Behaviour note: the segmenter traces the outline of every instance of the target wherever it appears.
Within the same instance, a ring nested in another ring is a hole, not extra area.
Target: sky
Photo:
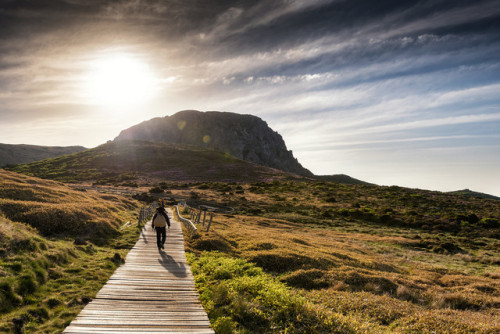
[[[345,0],[245,0],[241,1],[181,0],[125,0],[121,1],[75,0],[0,1],[0,143],[60,146],[79,145],[94,147],[115,138],[121,130],[148,119],[170,115],[185,109],[225,111],[259,116],[283,137],[289,149],[304,167],[319,175],[344,174],[372,183],[444,191],[469,189],[500,196],[500,0],[461,1]]]

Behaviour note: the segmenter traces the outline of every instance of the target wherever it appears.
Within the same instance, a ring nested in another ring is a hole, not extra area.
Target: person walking
[[[168,215],[163,206],[159,206],[157,210],[153,217],[152,222],[152,228],[156,230],[156,233],[158,250],[164,249],[164,244],[166,240],[166,227],[170,228],[170,221]]]

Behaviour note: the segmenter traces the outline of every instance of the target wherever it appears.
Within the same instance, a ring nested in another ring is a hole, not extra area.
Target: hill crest
[[[77,153],[28,164],[15,166],[11,170],[30,175],[66,182],[73,182],[92,181],[107,184],[121,185],[129,183],[148,184],[161,181],[184,182],[248,182],[295,178],[299,176],[268,167],[245,161],[223,153],[191,146],[169,144],[158,142],[122,140],[108,143]]]
[[[42,146],[22,144],[6,144],[0,143],[0,167],[11,165],[27,163],[69,154],[85,150],[86,148],[82,146]]]

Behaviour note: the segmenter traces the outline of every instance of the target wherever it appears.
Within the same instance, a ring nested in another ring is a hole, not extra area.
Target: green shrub
[[[479,221],[479,223],[483,226],[489,228],[495,228],[500,227],[500,221],[499,219],[491,218],[484,218]]]
[[[47,280],[47,276],[48,277],[47,273],[43,268],[39,267],[38,267],[33,270],[33,271],[36,277],[36,281],[37,281],[39,285],[43,285]]]
[[[160,187],[154,187],[150,189],[149,188],[149,193],[155,194],[159,194],[164,192],[164,190]]]
[[[61,303],[61,301],[56,298],[49,298],[47,301],[47,305],[51,308],[53,308],[59,306]]]
[[[7,267],[14,271],[15,272],[19,272],[21,271],[23,267],[21,263],[17,262],[13,262],[15,263],[6,264],[5,267]]]
[[[292,273],[281,278],[281,280],[290,286],[306,289],[320,289],[328,287],[330,284],[328,279],[325,275],[324,271],[316,269],[311,269],[307,270],[299,270]]]
[[[281,273],[303,269],[316,268],[325,269],[331,265],[330,260],[314,258],[308,256],[295,254],[289,254],[259,253],[253,254],[249,253],[248,258],[250,261],[270,272]]]
[[[272,332],[301,333],[347,333],[352,332],[350,326],[331,313],[311,308],[304,298],[293,292],[285,285],[246,260],[231,258],[216,252],[203,252],[199,258],[192,253],[186,254],[200,292],[200,299],[208,314],[216,333],[233,333],[236,327],[241,332],[263,333],[268,331],[272,328]],[[232,276],[221,282],[219,278],[221,272],[228,273]]]
[[[38,307],[40,308],[36,308],[28,310],[28,314],[32,316],[34,318],[39,322],[44,322],[42,321],[49,318],[49,311],[44,307]]]
[[[13,307],[18,305],[21,303],[21,299],[15,294],[11,285],[7,282],[0,282],[0,313],[3,313],[8,311]]]
[[[18,293],[23,296],[30,294],[32,294],[37,291],[38,286],[36,281],[33,275],[27,274],[22,276],[19,279],[17,290]]]
[[[231,317],[226,316],[222,316],[218,318],[217,318],[215,322],[214,321],[213,326],[215,333],[220,334],[231,334],[235,332],[236,328],[236,324],[231,318]]]
[[[197,250],[204,251],[216,251],[227,252],[231,250],[232,248],[230,244],[227,241],[217,237],[214,237],[210,238],[198,239],[193,242],[193,248]]]

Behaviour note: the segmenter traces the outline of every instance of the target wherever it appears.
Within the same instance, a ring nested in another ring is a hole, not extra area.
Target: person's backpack
[[[156,227],[164,227],[167,225],[167,221],[164,215],[166,215],[166,213],[157,212],[156,216],[153,221],[153,225]]]

